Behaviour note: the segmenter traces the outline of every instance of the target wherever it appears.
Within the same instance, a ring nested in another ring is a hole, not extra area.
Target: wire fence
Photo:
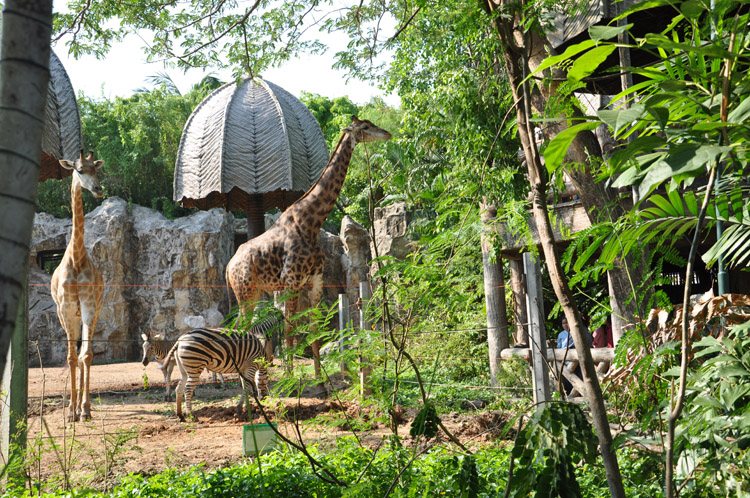
[[[143,373],[148,377],[141,382],[133,381],[119,385],[111,383],[97,387],[96,367],[101,364],[94,364],[92,370],[91,395],[96,422],[92,422],[87,433],[76,433],[77,438],[104,438],[123,428],[115,419],[131,412],[127,409],[100,397],[122,396],[127,398],[135,393],[147,394],[143,402],[155,404],[154,413],[164,413],[165,422],[174,418],[171,408],[174,404],[174,388],[179,380],[179,371],[177,378],[170,381],[172,388],[172,402],[156,400],[164,394],[167,385],[163,380],[161,372],[153,367],[148,372],[144,366]],[[38,385],[45,382],[45,376],[40,380],[37,372],[29,401],[38,403],[32,409],[36,414],[28,416],[30,420],[49,416],[47,403],[64,404],[69,394],[69,375],[64,381],[62,389]],[[431,381],[422,383],[425,388],[453,388],[494,393],[499,396],[505,393],[511,396],[532,391],[532,387],[448,383],[433,377]],[[427,356],[413,356],[414,360],[423,368],[430,368],[437,358],[442,366],[458,366],[469,363],[478,364],[489,364],[488,354],[472,356],[464,354],[447,357]],[[399,339],[417,340],[421,338],[443,336],[453,334],[482,334],[487,332],[487,327],[465,327],[453,329],[433,330],[407,330],[405,334],[400,332],[396,334]],[[234,297],[227,284],[117,284],[107,283],[101,287],[131,289],[135,288],[190,289],[220,289],[229,291],[229,296]],[[144,341],[137,338],[124,338],[108,339],[96,336],[88,340],[93,344],[128,344],[140,347]],[[186,426],[166,426],[165,430],[178,431],[212,430],[226,426],[226,424],[217,425],[205,424]],[[38,346],[45,343],[69,343],[67,337],[37,337],[29,342]],[[404,385],[418,385],[417,381],[410,378],[397,378],[390,376],[380,376],[381,380],[392,383],[398,382]],[[349,313],[361,313],[362,303],[357,301],[344,306]],[[352,327],[333,333],[334,337],[345,335],[351,337],[357,333],[358,327]],[[325,285],[322,287],[337,289],[341,292],[360,287],[356,285]],[[240,395],[240,388],[236,387],[234,391],[228,389],[225,400]],[[106,365],[123,364],[123,368],[132,368],[127,361],[108,361]],[[239,381],[237,373],[225,377],[226,383],[235,383]],[[41,426],[37,426],[37,436],[52,440],[60,436],[43,436]],[[44,367],[60,376],[60,368],[65,369],[67,365],[60,367]],[[203,380],[197,386],[217,385],[217,381]],[[49,287],[49,284],[28,284],[32,287],[40,288]],[[200,404],[200,390],[193,399]],[[55,386],[59,386],[61,380],[58,376]],[[157,376],[159,381],[152,381],[152,376]],[[91,287],[91,285],[80,285],[80,287]],[[334,313],[340,309],[331,308]],[[49,379],[49,372],[43,374]],[[321,403],[331,402],[323,399]],[[43,401],[45,406],[38,405]],[[53,416],[59,416],[57,411]]]

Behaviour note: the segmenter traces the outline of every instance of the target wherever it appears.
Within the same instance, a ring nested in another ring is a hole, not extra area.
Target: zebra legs
[[[263,366],[250,369],[240,375],[240,379],[242,390],[241,397],[237,406],[237,416],[240,420],[242,416],[242,407],[246,399],[249,400],[250,396],[248,389],[252,390],[254,394],[253,399],[257,396],[258,402],[269,394],[268,378],[267,369]],[[248,421],[252,418],[248,408]]]
[[[174,365],[172,362],[163,361],[164,362],[161,368],[164,377],[164,381],[166,390],[165,401],[169,402],[171,399],[171,376]]]
[[[176,389],[176,414],[179,419],[184,422],[187,416],[196,420],[192,412],[192,397],[200,376],[200,372],[195,376],[186,372],[182,372],[182,377],[178,386]],[[183,395],[185,398],[186,411],[184,416],[182,412],[182,407]]]

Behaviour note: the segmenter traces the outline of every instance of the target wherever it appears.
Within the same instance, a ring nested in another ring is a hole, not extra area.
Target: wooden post
[[[251,194],[247,196],[247,204],[245,210],[247,218],[247,240],[250,240],[260,235],[265,232],[265,213],[263,209],[263,196],[260,194]]]
[[[502,259],[498,251],[493,262],[493,245],[489,235],[494,229],[492,225],[497,216],[497,210],[494,205],[480,202],[481,219],[483,226],[481,238],[481,247],[483,263],[485,300],[487,319],[487,337],[490,367],[491,384],[494,388],[497,384],[497,374],[501,351],[509,347],[507,316]]]
[[[534,401],[541,410],[544,404],[550,401],[550,394],[548,373],[546,332],[543,320],[543,308],[541,278],[538,263],[533,260],[531,253],[524,253],[524,266],[526,275],[530,346],[532,354],[532,372],[534,388]]]
[[[21,452],[18,457],[23,458],[26,444],[26,432],[28,392],[28,269],[27,269],[19,302],[15,327],[7,353],[5,366],[2,376],[2,396],[0,410],[0,448],[2,452],[3,462],[7,463],[11,453],[11,444],[14,449]],[[23,479],[23,475],[7,475],[9,479]]]
[[[339,343],[339,352],[343,353],[345,349],[345,340],[351,328],[351,321],[348,296],[344,293],[338,294],[339,302],[339,328],[340,332]],[[347,368],[346,363],[342,357],[340,368],[342,374],[347,373]]]
[[[371,289],[368,281],[359,282],[359,292],[360,296],[358,305],[360,309],[360,322],[359,326],[360,330],[365,331],[371,330],[371,325],[366,319],[366,307],[371,297]],[[371,371],[371,367],[365,356],[361,354],[359,356],[359,367],[360,397],[362,398],[371,394],[372,390],[369,384],[369,378]],[[358,345],[362,342],[359,340]]]
[[[611,316],[612,331],[613,337],[613,345],[616,347],[623,333],[626,323],[623,317],[624,317],[626,312],[621,305],[620,299],[615,293],[611,277],[608,271],[608,287],[610,299],[610,304],[612,307],[613,312]]]
[[[513,307],[515,327],[515,344],[529,344],[528,330],[527,328],[528,318],[526,300],[526,290],[523,275],[524,275],[523,262],[521,259],[510,259],[511,283],[513,294]]]

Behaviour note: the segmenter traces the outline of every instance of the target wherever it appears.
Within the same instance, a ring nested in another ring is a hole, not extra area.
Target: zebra
[[[176,363],[174,357],[170,357],[169,361],[165,361],[165,359],[174,345],[176,341],[164,339],[162,335],[157,333],[153,335],[151,331],[147,331],[146,333],[141,335],[143,342],[142,346],[143,350],[143,354],[142,363],[145,368],[149,363],[151,358],[155,356],[162,372],[164,376],[164,382],[166,389],[165,401],[171,401],[171,375]],[[222,374],[218,374],[222,387],[225,387],[225,379]],[[217,383],[217,374],[212,371],[212,382]]]
[[[148,365],[151,357],[156,356],[160,368],[164,376],[164,381],[166,388],[166,392],[165,401],[171,401],[171,376],[173,369],[176,364],[174,358],[170,358],[168,362],[165,359],[175,343],[175,341],[166,340],[159,334],[153,334],[149,330],[145,334],[141,334],[143,341],[143,354],[142,363],[144,367]]]
[[[241,415],[243,403],[247,395],[247,388],[257,389],[261,399],[268,394],[268,375],[266,367],[264,348],[260,340],[252,334],[228,334],[221,329],[199,328],[187,332],[178,338],[168,355],[174,358],[181,374],[181,379],[176,390],[176,415],[181,421],[185,421],[187,417],[193,417],[191,399],[197,382],[204,368],[217,373],[239,373],[243,392],[237,407],[238,419]],[[182,401],[185,396],[186,414],[182,414]],[[246,386],[246,380],[254,380],[255,386]]]

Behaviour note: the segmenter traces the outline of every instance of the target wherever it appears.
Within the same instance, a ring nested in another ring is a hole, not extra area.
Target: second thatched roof
[[[259,78],[246,78],[238,85],[233,82],[221,87],[209,95],[195,110],[185,125],[176,161],[174,179],[174,200],[184,206],[205,209],[221,206],[231,209],[247,209],[249,196],[263,195],[263,210],[287,206],[308,189],[317,179],[328,161],[328,152],[322,132],[315,118],[302,102],[279,86]]]

